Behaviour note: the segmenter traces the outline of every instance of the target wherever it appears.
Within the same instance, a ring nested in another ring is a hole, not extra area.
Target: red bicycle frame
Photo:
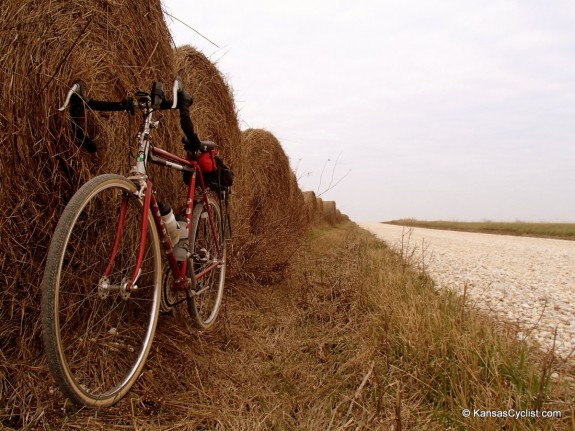
[[[182,158],[162,149],[151,146],[149,162],[192,173],[188,186],[187,200],[185,209],[186,229],[190,231],[194,206],[196,181],[198,177],[203,202],[208,215],[211,232],[215,239],[218,256],[217,261],[199,273],[193,275],[193,279],[187,280],[188,259],[178,262],[174,254],[172,245],[163,220],[160,213],[156,198],[153,192],[153,186],[151,180],[145,179],[146,186],[143,198],[141,230],[141,236],[136,264],[130,281],[125,288],[128,292],[133,289],[140,274],[146,244],[149,209],[151,208],[155,226],[163,244],[170,268],[174,277],[173,290],[185,290],[195,285],[196,281],[200,279],[221,264],[223,260],[221,243],[215,227],[212,211],[209,204],[202,173],[196,161]],[[113,264],[120,242],[126,216],[127,196],[122,201],[116,229],[115,239],[109,262],[103,275],[107,278],[111,272]]]

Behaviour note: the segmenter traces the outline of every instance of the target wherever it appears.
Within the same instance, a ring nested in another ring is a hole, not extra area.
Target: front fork
[[[126,192],[123,196],[117,223],[114,242],[106,268],[98,284],[98,294],[103,300],[113,291],[119,291],[123,299],[128,299],[132,291],[138,288],[136,283],[141,274],[141,268],[145,252],[148,224],[148,217],[150,204],[152,196],[152,185],[150,181],[138,177],[138,182],[140,186],[138,191],[134,193],[139,199],[143,199],[141,223],[140,229],[141,233],[137,260],[131,278],[124,277],[119,285],[110,283],[109,277],[112,271],[122,237],[127,212],[128,200],[131,199],[130,194]]]

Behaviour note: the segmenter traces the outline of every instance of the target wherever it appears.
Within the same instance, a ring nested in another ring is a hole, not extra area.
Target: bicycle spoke
[[[193,318],[196,325],[201,329],[207,329],[213,325],[219,311],[225,278],[225,261],[213,268],[215,263],[223,259],[224,254],[218,251],[225,251],[225,245],[223,237],[220,208],[217,202],[213,199],[209,199],[210,211],[216,234],[215,238],[207,211],[201,214],[197,212],[194,217],[193,235],[193,248],[192,253],[194,257],[191,263],[195,274],[200,274],[208,271],[197,281],[196,292],[188,302],[188,309]]]
[[[62,246],[54,251],[51,245],[44,284],[43,307],[43,322],[50,369],[66,395],[81,404],[96,405],[111,405],[133,384],[149,348],[157,319],[161,278],[159,241],[150,215],[145,254],[135,289],[127,293],[122,286],[134,275],[135,255],[140,244],[142,207],[141,202],[129,191],[133,189],[131,183],[121,177],[108,175],[96,178],[84,186],[70,202],[63,215],[54,236]],[[116,238],[119,209],[123,198],[127,206],[121,237]],[[111,271],[105,279],[108,287],[103,287],[102,280],[113,255]],[[51,316],[57,312],[57,319]]]

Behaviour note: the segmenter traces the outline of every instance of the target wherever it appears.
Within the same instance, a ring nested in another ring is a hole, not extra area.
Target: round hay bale
[[[306,208],[307,219],[309,224],[317,224],[319,221],[318,202],[315,193],[312,191],[306,191],[302,193],[304,199],[304,203]]]
[[[323,200],[319,197],[317,197],[316,200],[317,205],[316,203],[317,212],[315,216],[318,221],[320,224],[324,222],[323,217]]]
[[[237,113],[231,89],[217,68],[206,56],[187,44],[175,49],[175,60],[177,72],[182,79],[186,91],[192,95],[194,102],[190,110],[196,133],[201,140],[210,140],[216,143],[220,152],[227,163],[234,169],[239,162],[241,134],[238,124]]]
[[[0,416],[18,428],[26,428],[34,410],[42,408],[41,397],[50,397],[46,385],[53,384],[43,363],[43,348],[40,339],[39,317],[40,287],[48,244],[63,207],[79,186],[94,175],[105,172],[129,173],[130,150],[134,151],[133,140],[139,121],[128,119],[128,113],[87,113],[88,129],[99,149],[95,155],[78,148],[72,137],[69,115],[57,111],[74,79],[84,79],[87,97],[103,100],[120,100],[141,89],[149,91],[153,80],[171,82],[174,76],[173,49],[159,0],[150,1],[126,0],[96,2],[84,0],[76,1],[22,2],[18,0],[5,0],[0,9],[0,103],[3,108],[0,117],[0,234],[3,249],[0,257],[2,287],[0,295],[0,388],[10,388],[0,402]],[[173,151],[176,135],[171,133],[177,123],[167,114],[165,124],[155,135],[156,143]],[[22,373],[23,366],[14,364],[27,364],[40,371]],[[160,182],[167,185],[171,176],[164,174]]]
[[[302,194],[303,195],[305,204],[310,206],[313,208],[315,208],[317,204],[315,192],[311,191],[303,191]]]
[[[337,211],[337,219],[336,217],[337,223],[342,223],[350,220],[348,216],[347,215],[342,213],[338,208]]]
[[[336,209],[336,223],[342,223],[348,220],[347,216],[344,214],[338,209]]]
[[[237,221],[243,221],[235,224],[235,240],[237,245],[236,264],[240,264],[244,275],[264,283],[276,281],[283,276],[292,255],[298,246],[307,224],[304,200],[286,155],[279,142],[272,133],[261,129],[248,129],[242,133],[242,146],[244,161],[244,173],[240,177],[235,191],[236,197],[234,202],[239,212]]]
[[[323,201],[323,218],[324,222],[328,224],[334,226],[337,222],[336,205],[335,201]]]

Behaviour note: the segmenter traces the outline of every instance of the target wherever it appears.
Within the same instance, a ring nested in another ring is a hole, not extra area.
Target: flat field
[[[536,223],[516,221],[517,222],[496,222],[492,221],[470,222],[448,221],[428,221],[413,219],[401,219],[384,222],[385,223],[404,226],[446,230],[499,234],[507,235],[526,236],[575,240],[575,223]]]

